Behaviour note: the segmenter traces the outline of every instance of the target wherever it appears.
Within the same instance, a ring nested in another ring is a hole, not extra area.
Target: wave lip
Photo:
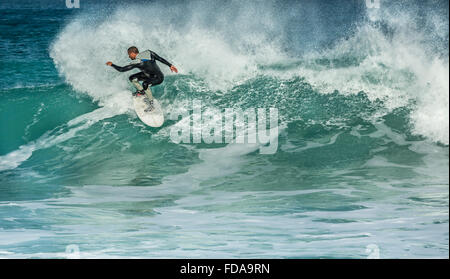
[[[94,14],[80,14],[61,30],[51,47],[50,55],[62,76],[78,91],[84,92],[102,105],[113,104],[124,107],[125,92],[129,87],[126,73],[118,73],[103,64],[109,60],[121,65],[129,63],[125,50],[131,45],[152,49],[179,67],[181,73],[174,77],[200,92],[232,94],[233,87],[258,76],[300,76],[322,94],[337,91],[341,94],[357,94],[363,90],[371,101],[382,100],[388,112],[400,107],[406,107],[412,111],[409,120],[412,132],[434,141],[449,145],[448,48],[434,47],[448,37],[448,19],[437,13],[431,13],[423,18],[425,23],[418,23],[424,16],[406,5],[399,8],[394,4],[384,4],[373,14],[374,10],[367,9],[367,17],[354,23],[352,28],[340,31],[348,37],[338,40],[324,25],[322,37],[327,37],[330,41],[327,47],[298,53],[289,48],[295,40],[316,40],[302,33],[287,38],[292,24],[278,15],[292,19],[291,13],[283,14],[269,1],[256,4],[238,5],[233,1],[225,5],[219,14],[207,5],[200,10],[202,1],[194,1],[188,4],[173,4],[153,3],[149,5],[119,6],[106,17],[99,11]],[[272,71],[264,70],[264,66],[279,63],[290,63],[299,60],[300,64],[288,70]],[[182,23],[175,20],[176,15],[183,15]],[[294,11],[300,6],[285,4]],[[161,68],[167,75],[173,74],[165,67]]]
[[[385,12],[382,23],[390,27],[392,32],[387,32],[380,27],[381,23],[366,22],[359,26],[353,36],[342,40],[330,48],[308,55],[306,66],[300,67],[299,71],[314,88],[321,92],[332,92],[336,90],[342,94],[357,94],[362,91],[366,94],[371,101],[381,100],[388,111],[403,107],[410,109],[409,122],[412,133],[426,138],[432,141],[449,145],[449,72],[448,49],[446,57],[433,46],[434,40],[426,37],[425,30],[416,27],[412,24],[406,24],[404,20],[397,22],[394,15]],[[439,35],[443,30],[434,30]],[[329,62],[323,65],[323,61]]]

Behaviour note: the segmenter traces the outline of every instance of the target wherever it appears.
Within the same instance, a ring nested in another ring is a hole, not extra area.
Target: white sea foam
[[[257,4],[241,5],[234,1],[221,6],[223,13],[216,13],[214,5],[202,6],[202,1],[193,1],[187,4],[171,4],[170,9],[163,3],[144,4],[120,6],[106,16],[100,13],[80,15],[71,21],[60,33],[50,48],[50,53],[59,71],[75,89],[86,93],[102,104],[132,109],[129,94],[128,74],[120,73],[104,65],[109,60],[119,65],[128,64],[126,50],[131,44],[143,49],[149,48],[166,58],[180,69],[179,77],[188,74],[200,79],[208,86],[208,90],[226,92],[235,85],[259,74],[277,75],[281,78],[300,76],[320,92],[327,93],[337,90],[342,94],[354,94],[364,90],[370,100],[382,100],[388,110],[413,106],[410,118],[412,132],[422,135],[435,142],[449,144],[448,53],[444,56],[435,49],[428,33],[432,33],[439,38],[448,37],[448,20],[432,14],[427,18],[426,31],[414,23],[414,13],[392,11],[388,9],[381,9],[368,16],[373,22],[363,22],[350,37],[342,40],[330,48],[294,58],[286,53],[283,47],[284,21],[276,16],[276,10],[271,2],[262,2]],[[293,69],[280,71],[262,70],[257,66],[300,59],[303,63]],[[337,61],[356,58],[357,62],[345,66],[333,65]],[[321,65],[317,63],[307,63],[318,59],[329,59],[331,65]],[[167,75],[173,74],[162,64],[162,71]],[[388,26],[387,31],[380,27],[379,21]],[[211,14],[215,15],[214,24],[210,24]]]
[[[312,61],[325,58],[331,60],[331,65],[324,66],[313,64],[299,69],[300,75],[304,76],[311,85],[322,92],[332,92],[337,89],[341,94],[355,94],[363,90],[371,101],[382,100],[389,110],[401,107],[412,106],[412,112],[410,116],[412,130],[415,134],[422,135],[435,142],[449,145],[449,70],[448,53],[444,56],[436,50],[423,30],[414,25],[410,15],[405,12],[400,18],[387,12],[383,16],[383,20],[388,22],[393,30],[391,34],[370,23],[360,26],[352,37],[342,40],[330,49],[309,55],[308,59]],[[348,57],[357,57],[359,62],[349,66],[343,67],[333,65],[334,60],[344,59]],[[444,33],[448,34],[448,27],[435,24],[439,29],[434,31],[439,34]]]
[[[193,2],[188,5],[175,5],[168,9],[162,4],[141,5],[137,6],[130,5],[119,7],[104,20],[92,24],[90,17],[99,15],[81,16],[75,19],[64,28],[52,45],[50,54],[60,72],[75,89],[87,93],[97,100],[104,102],[119,91],[128,88],[127,74],[120,73],[104,65],[107,60],[119,65],[129,64],[126,49],[133,44],[142,50],[149,48],[179,67],[180,74],[193,74],[207,82],[212,90],[225,90],[244,77],[255,74],[258,60],[268,61],[281,55],[275,41],[268,37],[266,32],[257,33],[248,26],[251,17],[261,12],[253,7],[236,12],[233,22],[228,22],[229,18],[217,17],[215,28],[204,24],[203,19],[208,16],[208,11],[201,7],[200,2]],[[189,21],[184,26],[176,25],[170,21],[173,14],[183,14],[183,21]],[[268,13],[263,25],[252,24],[259,29],[271,28],[271,17]],[[237,29],[241,23],[241,32],[230,35],[226,33],[231,24]],[[169,68],[162,64],[162,69],[165,74],[170,74]]]

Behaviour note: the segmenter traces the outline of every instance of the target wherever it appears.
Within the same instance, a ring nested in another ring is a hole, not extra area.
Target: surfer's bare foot
[[[143,90],[138,90],[132,94],[134,95],[132,96],[138,96],[145,95],[145,91]]]

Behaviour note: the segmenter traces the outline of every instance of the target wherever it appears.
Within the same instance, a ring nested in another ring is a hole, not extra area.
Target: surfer
[[[132,94],[135,96],[143,95],[149,86],[154,86],[162,83],[164,79],[164,76],[159,67],[156,63],[156,60],[161,62],[169,66],[171,71],[177,73],[178,71],[176,67],[163,58],[158,55],[154,52],[150,50],[146,50],[142,52],[139,52],[138,48],[134,46],[128,48],[128,55],[131,60],[133,60],[129,65],[121,67],[116,65],[109,61],[105,65],[111,66],[119,72],[123,72],[131,70],[136,68],[142,71],[130,76],[129,79],[138,90]],[[139,81],[142,81],[142,87],[139,82]]]

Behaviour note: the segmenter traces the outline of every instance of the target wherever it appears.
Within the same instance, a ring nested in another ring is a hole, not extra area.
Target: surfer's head
[[[133,46],[132,46],[128,48],[128,54],[130,59],[135,60],[137,55],[138,53],[139,55],[139,51],[137,47]]]

